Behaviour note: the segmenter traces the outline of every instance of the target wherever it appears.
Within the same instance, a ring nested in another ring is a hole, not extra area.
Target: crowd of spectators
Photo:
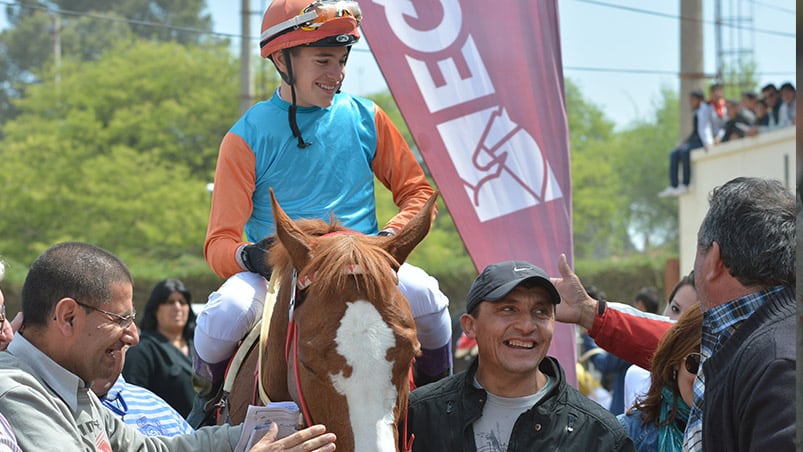
[[[709,89],[709,95],[707,100],[702,90],[695,90],[689,93],[689,103],[693,113],[692,132],[670,152],[669,185],[657,195],[661,197],[676,197],[688,192],[691,179],[691,152],[702,147],[707,153],[712,147],[722,143],[776,130],[795,125],[796,98],[795,86],[790,82],[784,82],[779,89],[772,83],[762,86],[760,99],[755,91],[744,91],[740,100],[725,97],[723,85],[719,83],[712,84]],[[682,181],[679,176],[678,171],[682,169]]]
[[[715,143],[724,142],[795,125],[796,97],[796,88],[791,82],[785,82],[778,88],[772,83],[765,85],[761,90],[761,97],[753,91],[744,91],[740,100],[732,99],[725,99],[725,114],[727,119],[716,133]]]

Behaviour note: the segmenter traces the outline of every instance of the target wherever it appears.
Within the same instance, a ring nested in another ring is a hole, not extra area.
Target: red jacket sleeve
[[[602,314],[595,317],[593,326],[588,332],[589,336],[593,338],[599,347],[631,363],[646,369],[651,369],[651,361],[660,340],[668,329],[673,325],[671,322],[642,317],[622,312],[615,309],[607,308]]]

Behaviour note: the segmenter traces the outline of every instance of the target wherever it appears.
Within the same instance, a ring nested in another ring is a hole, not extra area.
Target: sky
[[[679,0],[660,0],[649,2],[641,0],[558,0],[564,77],[578,85],[585,99],[598,107],[620,130],[635,121],[651,119],[663,88],[679,91]],[[742,30],[723,27],[723,49],[749,49],[757,65],[758,86],[796,80],[796,40],[795,3],[789,0],[720,0],[724,17],[741,18]],[[389,90],[364,38],[355,47],[350,57],[343,89],[348,92],[363,96]],[[238,54],[240,45],[237,38],[241,33],[241,2],[233,0],[207,0],[207,10],[212,15],[214,32],[232,36],[232,51]],[[716,73],[715,16],[716,0],[701,0],[703,4],[704,63],[706,74]],[[250,0],[253,36],[259,34],[262,15],[269,0]],[[258,56],[257,38],[253,37],[253,55]],[[6,25],[5,14],[0,14],[0,30]]]
[[[679,0],[663,0],[647,2],[639,0],[558,0],[564,76],[578,85],[585,99],[596,105],[620,129],[638,119],[650,119],[663,87],[679,91]],[[724,17],[753,17],[742,22],[742,27],[754,30],[737,32],[732,28],[723,28],[723,49],[751,49],[758,68],[759,87],[769,83],[795,82],[796,42],[795,3],[788,0],[721,0]],[[353,94],[366,95],[389,90],[370,52],[369,44],[364,38],[355,48],[350,57],[343,89]],[[240,3],[232,0],[206,0],[216,32],[240,34]],[[706,73],[716,73],[716,61],[714,0],[703,0],[704,60]],[[251,0],[253,15],[252,34],[258,34],[262,15],[267,4],[267,0]]]

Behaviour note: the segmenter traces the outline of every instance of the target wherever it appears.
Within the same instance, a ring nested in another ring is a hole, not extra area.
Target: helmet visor
[[[330,20],[345,17],[352,17],[359,24],[362,18],[361,11],[359,6],[356,1],[346,0],[317,0],[302,10],[299,15],[269,28],[264,31],[260,37],[260,46],[262,47],[276,37],[288,32],[298,29],[309,31],[314,31]]]

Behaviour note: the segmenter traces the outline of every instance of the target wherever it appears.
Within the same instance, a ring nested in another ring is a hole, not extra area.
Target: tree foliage
[[[614,123],[607,119],[599,108],[584,99],[578,87],[570,80],[566,80],[565,87],[571,158],[573,213],[574,254],[576,258],[597,257],[607,255],[622,248],[622,238],[627,236],[621,215],[623,200],[618,194],[620,190],[619,181],[613,169],[613,155],[610,146],[613,134]]]
[[[10,26],[0,33],[0,124],[18,114],[11,101],[23,96],[25,87],[40,82],[41,69],[48,63],[55,63],[60,59],[95,61],[119,42],[133,43],[134,38],[187,43],[212,43],[213,39],[206,33],[211,31],[211,16],[204,12],[205,0],[132,0],[124,1],[86,0],[62,0],[58,1],[25,0],[4,9]]]
[[[625,202],[625,210],[620,213],[630,235],[638,240],[637,247],[646,252],[658,247],[675,246],[678,240],[677,199],[660,199],[656,195],[668,182],[669,151],[678,143],[677,126],[679,119],[678,96],[674,91],[664,88],[653,106],[654,116],[634,123],[627,129],[616,135],[611,147],[613,154],[614,172],[622,182],[620,196]]]
[[[17,102],[21,115],[6,124],[5,136],[0,145],[4,171],[0,173],[0,210],[5,214],[0,226],[0,248],[10,258],[29,259],[51,244],[63,240],[87,240],[128,256],[167,258],[187,253],[201,255],[210,200],[204,186],[212,179],[219,140],[238,115],[236,64],[224,46],[201,47],[141,41],[109,52],[96,62],[66,61],[59,70],[60,82],[54,81],[52,65],[44,71],[43,82],[30,88],[25,98]]]
[[[236,61],[224,42],[213,42],[187,31],[149,26],[129,20],[207,28],[200,0],[106,2],[87,0],[53,2],[22,2],[78,11],[99,11],[106,19],[88,16],[62,17],[60,65],[55,64],[52,36],[54,17],[39,9],[13,8],[12,27],[0,33],[0,113],[0,161],[4,162],[0,178],[0,252],[11,261],[29,264],[44,248],[62,240],[87,240],[114,251],[130,263],[156,269],[159,276],[201,263],[209,200],[205,187],[212,179],[220,139],[239,115],[239,91]],[[597,106],[587,101],[574,83],[565,81],[572,170],[574,244],[576,259],[602,259],[631,253],[637,248],[648,250],[677,240],[674,200],[659,200],[655,195],[666,182],[667,153],[676,141],[677,95],[666,89],[655,105],[655,115],[618,132]],[[441,210],[429,235],[409,260],[439,277],[442,289],[452,297],[463,297],[476,272],[448,211],[440,201]],[[412,148],[412,137],[390,93],[371,96],[388,113]],[[257,66],[256,80],[263,98],[271,95],[278,80],[271,64],[263,62]],[[377,194],[380,225],[397,212],[390,193],[379,185]]]

